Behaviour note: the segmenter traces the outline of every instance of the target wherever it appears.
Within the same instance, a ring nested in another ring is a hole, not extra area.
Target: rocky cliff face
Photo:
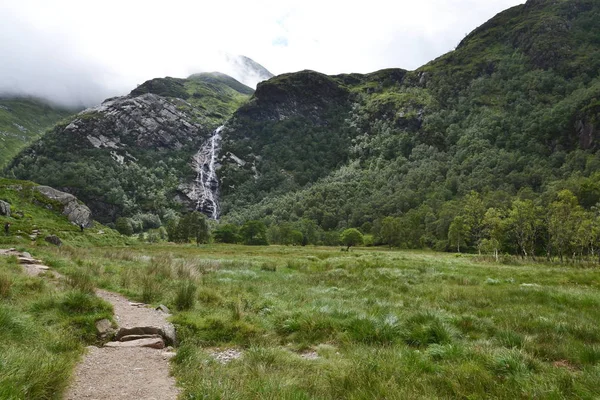
[[[88,109],[82,112],[69,124],[64,129],[63,134],[75,137],[85,137],[89,143],[82,142],[97,149],[101,148],[114,150],[126,154],[126,147],[180,150],[186,145],[197,143],[201,139],[205,129],[199,124],[194,122],[194,115],[187,111],[180,111],[192,108],[190,104],[181,99],[175,98],[167,98],[154,94],[148,93],[133,97],[128,96],[110,99],[104,102],[100,106]]]

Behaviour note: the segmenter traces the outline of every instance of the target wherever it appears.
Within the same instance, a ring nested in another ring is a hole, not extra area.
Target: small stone
[[[22,256],[23,258],[27,258],[31,259],[32,257],[32,255],[28,252],[22,252]]]
[[[161,311],[167,314],[170,314],[170,311],[165,305],[161,304],[156,308],[156,310]]]
[[[106,337],[111,334],[114,333],[114,329],[112,328],[112,324],[110,320],[106,319],[101,319],[103,320],[96,321],[95,325],[97,330],[98,335],[102,337]]]
[[[105,344],[105,347],[117,348],[138,347],[145,347],[157,349],[164,349],[165,345],[164,341],[160,338],[150,338],[146,339],[141,339],[123,342],[109,342]]]

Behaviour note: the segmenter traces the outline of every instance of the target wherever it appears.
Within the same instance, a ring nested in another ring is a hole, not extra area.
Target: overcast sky
[[[254,59],[275,74],[311,69],[330,74],[346,72],[368,72],[390,67],[414,69],[453,49],[464,36],[502,10],[525,2],[518,0],[372,0],[358,2],[322,0],[221,0],[217,1],[151,0],[1,0],[0,5],[0,93],[15,93],[39,96],[67,105],[95,105],[107,97],[124,94],[147,79],[166,76],[185,77],[195,72],[216,70],[235,75],[225,60],[224,54],[242,54]]]

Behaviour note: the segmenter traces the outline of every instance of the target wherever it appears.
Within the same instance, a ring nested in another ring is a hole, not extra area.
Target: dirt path
[[[89,399],[110,400],[124,399],[168,400],[177,398],[178,394],[174,378],[169,375],[169,360],[173,353],[167,350],[143,347],[137,347],[136,340],[120,342],[111,342],[115,345],[132,345],[136,347],[89,347],[84,359],[77,367],[72,385],[65,396],[67,400]],[[168,314],[131,302],[119,295],[98,289],[97,294],[113,305],[116,320],[120,328],[151,328],[161,331],[170,325],[167,321]],[[123,334],[124,330],[120,329],[117,338]]]
[[[154,400],[175,400],[179,393],[174,380],[169,373],[169,360],[174,354],[164,345],[173,345],[176,341],[174,328],[167,320],[168,314],[139,303],[132,303],[123,296],[102,290],[97,290],[96,294],[113,305],[115,322],[119,325],[114,342],[109,342],[103,347],[89,346],[83,361],[77,366],[72,384],[65,397],[66,400],[92,399],[103,400],[131,400],[135,399]],[[56,279],[62,276],[27,253],[12,249],[0,249],[0,256],[15,256],[28,275],[37,276],[43,273],[52,274]],[[105,320],[105,328],[109,328],[110,322]]]

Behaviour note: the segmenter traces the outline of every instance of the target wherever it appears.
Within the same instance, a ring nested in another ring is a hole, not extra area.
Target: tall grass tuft
[[[80,291],[86,293],[93,293],[95,289],[95,285],[90,274],[86,271],[78,269],[68,274],[66,280],[68,285],[72,288]]]
[[[160,285],[156,280],[154,276],[146,275],[141,278],[141,291],[142,289],[141,298],[142,302],[147,303],[151,303],[156,300],[160,298],[162,294],[162,289]]]
[[[176,293],[175,300],[175,305],[176,309],[181,311],[188,310],[192,309],[195,304],[197,287],[193,280],[186,280],[181,282],[178,286]]]
[[[7,274],[1,273],[0,274],[0,298],[8,298],[10,295],[13,282],[12,277]]]

